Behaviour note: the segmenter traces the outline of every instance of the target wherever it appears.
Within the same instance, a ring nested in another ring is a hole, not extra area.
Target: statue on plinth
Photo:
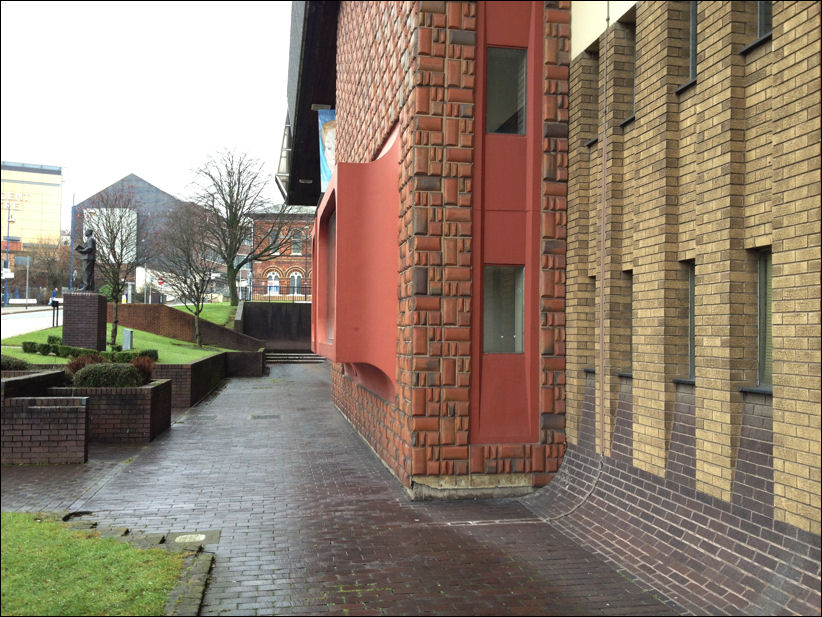
[[[93,229],[87,229],[85,233],[86,239],[83,245],[78,244],[74,249],[81,254],[81,258],[83,262],[83,284],[77,291],[95,291],[94,273],[96,258],[96,241],[93,237]]]

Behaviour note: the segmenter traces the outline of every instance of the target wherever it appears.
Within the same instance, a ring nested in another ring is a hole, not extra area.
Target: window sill
[[[621,378],[632,379],[633,377],[632,372],[628,371],[629,372],[617,372],[616,375]]]
[[[675,95],[679,95],[687,90],[693,86],[697,83],[697,79],[695,78],[679,87],[675,90]]]
[[[773,396],[772,386],[768,386],[760,385],[762,386],[742,387],[738,390],[744,394],[757,394],[769,396]]]
[[[684,385],[695,386],[695,379],[689,378],[676,378],[671,381],[675,384]]]
[[[750,52],[764,44],[766,42],[772,40],[772,32],[768,32],[768,33],[762,36],[748,45],[742,48],[739,52],[740,55],[745,56]]]
[[[592,139],[585,143],[585,147],[590,147],[594,145],[598,142],[598,138],[596,137]]]
[[[621,122],[617,125],[621,128],[624,128],[630,124],[635,121],[635,115],[632,115]]]
[[[582,370],[587,374],[595,374],[595,369],[590,367],[586,367]]]

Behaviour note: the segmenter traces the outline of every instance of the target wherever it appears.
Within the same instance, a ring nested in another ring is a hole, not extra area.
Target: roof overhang
[[[306,1],[292,3],[292,15],[288,87],[289,118],[291,129],[290,139],[284,136],[284,148],[287,141],[291,149],[287,173],[282,175],[287,193],[286,204],[317,205],[322,194],[320,187],[319,134],[316,110],[318,106],[334,109],[336,104],[336,55],[337,21],[339,2]]]

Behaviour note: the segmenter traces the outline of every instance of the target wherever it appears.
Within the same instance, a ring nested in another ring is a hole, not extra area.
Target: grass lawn
[[[160,549],[141,550],[112,538],[101,538],[92,530],[79,532],[68,529],[56,518],[38,514],[14,512],[4,512],[1,516],[2,530],[2,615],[162,615],[169,593],[177,584],[183,565],[183,555]]]
[[[236,306],[232,306],[226,301],[221,303],[208,303],[203,306],[203,310],[200,314],[201,319],[229,328],[233,328],[233,324],[237,308]],[[189,308],[181,305],[174,305],[173,308],[194,314]]]
[[[158,362],[162,364],[178,364],[189,363],[218,352],[231,350],[218,347],[205,346],[201,349],[197,348],[195,344],[165,337],[138,330],[133,330],[133,345],[136,350],[151,349],[158,350],[159,358]],[[69,360],[52,355],[46,356],[38,354],[30,354],[22,352],[22,342],[29,341],[40,343],[46,343],[49,335],[62,336],[62,327],[55,327],[7,338],[2,340],[2,354],[12,356],[34,364],[65,364]],[[118,342],[122,344],[122,326],[118,330]],[[107,342],[110,338],[111,324],[107,324]]]

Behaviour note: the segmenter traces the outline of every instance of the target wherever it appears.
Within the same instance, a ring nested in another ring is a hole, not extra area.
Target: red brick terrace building
[[[569,45],[569,2],[392,2],[364,3],[294,2],[289,97],[293,145],[288,190],[290,204],[319,204],[314,232],[313,350],[333,360],[333,397],[339,407],[413,496],[522,494],[547,483],[557,470],[565,448],[564,389],[564,305]],[[337,109],[337,168],[328,190],[319,193],[317,154],[317,104]]]

